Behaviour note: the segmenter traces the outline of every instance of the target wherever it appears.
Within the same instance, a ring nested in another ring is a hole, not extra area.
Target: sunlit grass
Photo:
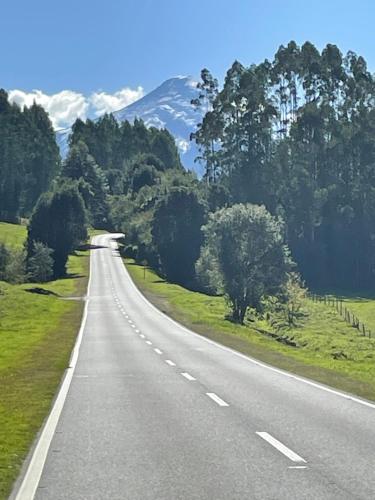
[[[0,222],[0,243],[4,243],[8,247],[16,249],[22,249],[23,244],[26,238],[27,230],[26,226],[22,225],[13,224],[2,222]]]
[[[70,354],[80,325],[84,301],[80,300],[64,300],[64,298],[81,296],[85,295],[89,266],[88,252],[79,252],[68,259],[68,278],[42,284],[10,285],[0,281],[0,499],[7,499],[12,483],[18,475],[22,463],[36,434],[47,414],[63,373],[68,364]],[[15,235],[11,236],[12,229],[5,225],[8,233],[7,242],[13,241],[15,246],[22,246],[21,233],[25,229],[14,226]],[[27,292],[32,287],[41,287],[57,294],[48,296]],[[5,227],[1,225],[0,231]]]

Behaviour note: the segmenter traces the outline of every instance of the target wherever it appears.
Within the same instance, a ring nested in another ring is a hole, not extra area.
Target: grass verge
[[[7,247],[15,249],[21,249],[24,242],[27,234],[27,230],[26,226],[2,222],[0,222],[0,242],[6,245]]]
[[[84,304],[83,300],[62,300],[69,297],[80,297],[85,295],[89,271],[89,251],[84,251],[70,257],[68,263],[68,278],[42,284],[10,285],[0,281],[0,499],[7,499],[13,482],[17,477],[24,459],[36,435],[49,411],[55,394],[68,363],[80,324]],[[41,295],[26,291],[36,285],[52,292],[57,295]],[[14,246],[19,246],[20,236],[13,238]]]
[[[214,297],[184,289],[183,287],[165,282],[153,271],[136,264],[130,259],[125,259],[126,266],[136,284],[152,303],[176,320],[202,335],[245,354],[275,366],[368,399],[375,400],[375,340],[361,337],[356,330],[345,323],[334,310],[308,300],[304,304],[305,317],[299,326],[283,333],[279,341],[258,331],[257,327],[264,327],[264,323],[249,323],[243,326],[234,324],[224,319],[228,309],[223,297]],[[297,347],[284,344],[283,339],[293,340]]]

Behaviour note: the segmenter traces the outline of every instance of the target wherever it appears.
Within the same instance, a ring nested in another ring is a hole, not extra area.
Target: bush
[[[0,243],[0,280],[5,280],[6,278],[6,271],[10,258],[10,253],[6,246],[2,243]]]
[[[205,221],[205,208],[198,198],[196,192],[184,187],[174,187],[157,203],[152,224],[152,239],[159,257],[161,269],[163,273],[169,281],[191,286],[195,276],[194,265],[199,256],[200,249],[203,239],[201,228]]]
[[[242,324],[249,305],[257,310],[261,310],[261,299],[267,295],[274,295],[280,292],[287,279],[287,275],[292,263],[289,257],[289,252],[283,241],[281,223],[275,218],[262,206],[238,204],[228,208],[224,208],[210,215],[209,222],[203,229],[205,236],[205,241],[197,267],[201,275],[210,281],[210,285],[217,288],[220,281],[232,309],[232,319]]]
[[[25,262],[25,250],[13,250],[9,255],[9,259],[6,267],[5,274],[5,281],[14,284],[19,284],[25,282],[27,276]]]
[[[52,256],[53,250],[44,244],[40,242],[34,242],[33,252],[31,256],[28,258],[27,265],[28,276],[30,281],[39,282],[44,282],[48,281],[52,278],[53,274],[53,269],[54,261]]]
[[[66,275],[66,265],[68,256],[79,244],[87,239],[86,214],[82,198],[78,191],[77,184],[73,182],[65,183],[54,191],[42,195],[35,208],[28,228],[27,247],[27,260],[33,257],[34,250],[34,246],[36,242],[42,243],[53,250],[53,277],[58,278]]]

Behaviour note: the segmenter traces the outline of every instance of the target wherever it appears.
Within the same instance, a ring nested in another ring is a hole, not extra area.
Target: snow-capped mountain
[[[112,114],[119,122],[127,120],[133,122],[136,117],[143,120],[147,126],[153,126],[159,128],[167,128],[175,138],[181,157],[182,163],[187,169],[194,170],[198,175],[202,174],[202,165],[194,162],[197,152],[195,144],[190,141],[190,134],[195,130],[197,123],[201,122],[203,110],[195,110],[190,101],[198,96],[198,92],[195,81],[189,77],[179,76],[168,80],[139,100]],[[67,142],[71,129],[65,129],[57,132],[57,140],[63,157],[66,156],[68,147]]]

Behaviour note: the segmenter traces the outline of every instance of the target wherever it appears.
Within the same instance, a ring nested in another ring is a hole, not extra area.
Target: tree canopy
[[[56,143],[54,130],[46,112],[42,107],[34,103],[31,107],[22,110],[15,104],[11,104],[5,91],[0,89],[0,220],[16,221],[19,216],[29,216],[39,196],[50,187],[52,181],[58,173],[60,162],[59,150]]]
[[[373,215],[375,206],[375,81],[363,58],[350,51],[344,56],[336,45],[328,44],[321,52],[308,41],[300,47],[292,40],[287,46],[280,46],[272,61],[266,60],[260,64],[245,67],[237,61],[229,68],[222,89],[218,89],[217,83],[207,69],[202,71],[201,96],[194,105],[208,101],[208,110],[193,137],[200,149],[200,156],[206,167],[205,182],[224,186],[229,192],[229,203],[247,203],[264,204],[271,213],[284,217],[287,241],[304,277],[310,285],[318,287],[373,287],[375,275],[375,219]]]
[[[158,254],[162,271],[169,281],[175,282],[187,285],[192,284],[195,275],[194,266],[199,254],[202,241],[201,228],[205,220],[205,208],[198,198],[197,193],[184,187],[172,187],[168,193],[160,199],[156,207],[152,223],[152,238]]]
[[[232,307],[232,316],[235,321],[242,323],[247,309],[250,305],[259,310],[262,297],[269,295],[276,295],[287,280],[287,272],[292,268],[288,250],[284,244],[282,225],[277,219],[271,216],[264,206],[259,206],[248,204],[236,204],[229,208],[224,208],[210,215],[208,223],[203,229],[205,240],[198,266],[204,271],[208,271],[209,280],[214,288],[218,283],[218,279]]]
[[[36,250],[40,247],[36,244],[41,243],[48,247],[52,250],[53,266],[53,273],[54,279],[65,275],[68,256],[80,243],[86,241],[87,237],[86,213],[83,201],[76,184],[66,182],[53,191],[43,194],[40,198],[33,212],[28,228],[27,245],[27,259],[30,264],[35,255]]]

